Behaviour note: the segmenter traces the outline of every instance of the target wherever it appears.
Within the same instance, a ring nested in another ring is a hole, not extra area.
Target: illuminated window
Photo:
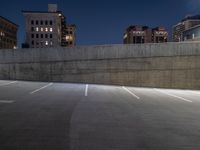
[[[50,28],[50,32],[53,32],[53,30],[54,29]]]
[[[48,28],[45,28],[45,31],[48,32]]]
[[[41,32],[45,31],[43,30],[45,29],[41,28]]]
[[[66,37],[66,41],[72,41],[73,39],[74,38],[70,35],[67,35]]]
[[[1,37],[5,36],[5,33],[4,32],[0,32],[0,36],[3,36]]]
[[[70,36],[66,36],[66,37],[67,42],[70,38]]]
[[[39,30],[39,28],[37,26],[36,29],[37,33]]]
[[[53,42],[51,40],[50,43],[51,47],[53,44]]]
[[[46,41],[45,43],[46,47],[48,45],[48,41]]]

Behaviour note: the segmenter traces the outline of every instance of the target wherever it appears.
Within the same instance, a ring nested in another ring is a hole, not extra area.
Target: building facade
[[[188,16],[186,17],[177,24],[173,26],[173,41],[175,42],[179,42],[184,41],[184,39],[183,35],[184,31],[189,30],[189,29],[194,27],[198,25],[200,25],[200,15],[197,15],[193,16]]]
[[[29,48],[46,48],[53,47],[68,46],[64,44],[62,44],[66,42],[66,36],[65,32],[66,24],[65,17],[62,13],[62,12],[57,10],[57,5],[55,4],[49,4],[48,7],[48,11],[22,11],[25,17],[26,23],[26,37],[24,45],[24,47]]]
[[[183,34],[183,41],[200,41],[200,25],[196,25],[198,26],[195,26],[189,29],[184,31]]]
[[[146,43],[150,43],[151,41],[151,35],[152,33],[150,28],[146,26],[141,26],[135,25],[137,26],[130,26],[127,28],[125,33],[124,34],[124,44],[133,44]]]
[[[65,46],[72,47],[76,45],[76,27],[73,23],[73,25],[66,25],[65,28],[64,35],[66,35],[62,38],[65,38],[63,40],[63,44],[62,42],[63,45],[61,46]]]
[[[16,24],[1,16],[0,17],[0,49],[16,49],[17,47],[17,37],[18,25],[16,25]]]
[[[137,26],[129,26],[126,30],[124,34],[123,41],[124,44],[134,44],[151,43],[160,43],[167,42],[168,36],[168,32],[164,29],[166,28],[161,27],[153,28],[154,29],[147,27],[149,26],[141,26],[135,25]]]
[[[168,33],[164,27],[157,27],[153,29],[152,30],[152,43],[163,43],[168,42]]]

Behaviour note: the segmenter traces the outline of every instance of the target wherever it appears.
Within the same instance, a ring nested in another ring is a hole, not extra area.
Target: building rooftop
[[[188,16],[186,16],[183,20],[182,18],[182,22],[189,20],[200,20],[200,15],[195,15],[191,16],[192,15]]]
[[[145,30],[150,28],[148,26],[136,25],[132,25],[130,26],[125,30],[128,32],[132,30],[136,30],[136,28],[142,28],[142,30]]]
[[[62,11],[51,12],[47,11],[28,11],[22,10],[22,13],[62,13]]]
[[[16,24],[2,16],[0,16],[0,19],[2,19],[12,24],[17,27],[18,27],[20,26]]]

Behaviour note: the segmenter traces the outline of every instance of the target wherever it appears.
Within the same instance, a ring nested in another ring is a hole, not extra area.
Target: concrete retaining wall
[[[67,82],[86,83],[109,84],[151,87],[176,88],[200,89],[200,43],[167,43],[165,44],[121,45],[90,46],[86,46],[71,48],[41,49],[29,49],[7,50],[0,50],[0,79],[26,80],[41,81],[50,81]]]

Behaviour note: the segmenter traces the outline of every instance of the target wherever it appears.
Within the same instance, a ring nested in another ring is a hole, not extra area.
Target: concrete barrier
[[[200,89],[200,43],[194,43],[175,43],[155,44],[121,45],[82,46],[71,48],[61,48],[39,49],[28,49],[6,50],[0,50],[0,79],[24,80],[41,81],[71,82],[82,83],[108,84],[123,85],[127,85],[141,87],[156,87],[171,88]]]

